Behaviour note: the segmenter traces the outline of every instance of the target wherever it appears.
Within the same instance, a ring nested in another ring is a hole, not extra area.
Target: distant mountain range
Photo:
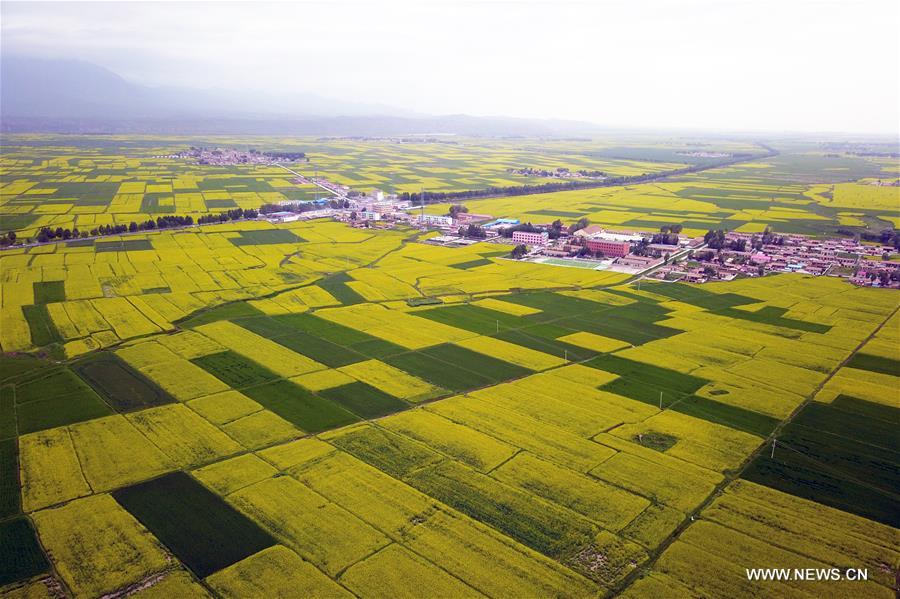
[[[504,136],[577,136],[600,132],[601,128],[589,123],[558,120],[540,120],[460,115],[434,116],[418,114],[390,106],[335,100],[312,94],[278,95],[252,90],[241,92],[170,87],[150,87],[130,82],[108,69],[83,61],[4,56],[0,60],[0,129],[5,132],[208,134],[255,134],[375,136],[439,133],[465,135]]]

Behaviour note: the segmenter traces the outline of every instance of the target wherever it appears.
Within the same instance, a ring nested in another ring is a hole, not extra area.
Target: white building
[[[372,211],[358,211],[357,214],[357,218],[362,220],[366,220],[379,221],[382,219],[382,214],[378,212]]]
[[[512,237],[513,241],[518,244],[522,244],[528,246],[542,246],[547,244],[549,240],[548,233],[546,232],[536,232],[514,231]]]
[[[596,233],[589,236],[590,239],[601,241],[628,242],[633,243],[640,242],[643,237],[642,235],[633,233],[616,233],[603,231],[605,232]]]
[[[418,216],[418,221],[422,224],[426,226],[449,227],[453,226],[453,221],[452,217],[439,215],[424,214]]]
[[[273,222],[283,223],[288,222],[293,222],[299,220],[301,214],[287,211],[281,211],[260,215],[260,218]]]
[[[323,209],[308,211],[304,212],[299,215],[303,220],[307,220],[326,217],[335,215],[336,210],[329,208],[325,208],[327,209]]]

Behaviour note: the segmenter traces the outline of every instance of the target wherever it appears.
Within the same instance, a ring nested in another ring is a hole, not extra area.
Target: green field
[[[72,364],[72,369],[115,409],[120,412],[142,409],[176,401],[169,394],[131,368],[112,353],[104,352]]]
[[[115,499],[170,548],[181,561],[201,578],[275,544],[274,539],[211,492],[184,473],[174,473],[151,481],[116,491],[113,495]]]

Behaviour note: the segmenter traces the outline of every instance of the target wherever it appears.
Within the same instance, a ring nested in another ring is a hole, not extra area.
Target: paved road
[[[347,196],[317,181],[312,179],[307,176],[302,174],[279,163],[272,163],[272,166],[276,166],[281,168],[299,177],[302,177],[313,182],[314,184],[328,192],[336,196],[340,199],[348,199]]]

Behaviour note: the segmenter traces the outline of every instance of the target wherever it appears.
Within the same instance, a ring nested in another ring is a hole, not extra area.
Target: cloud
[[[693,127],[732,129],[896,132],[900,126],[898,76],[900,10],[896,2],[808,0],[624,1],[585,2],[443,1],[430,2],[322,2],[2,3],[2,51],[15,53],[81,58],[109,68],[129,79],[146,84],[251,90],[269,93],[314,92],[325,96],[397,105],[423,112],[574,118],[616,126]]]

